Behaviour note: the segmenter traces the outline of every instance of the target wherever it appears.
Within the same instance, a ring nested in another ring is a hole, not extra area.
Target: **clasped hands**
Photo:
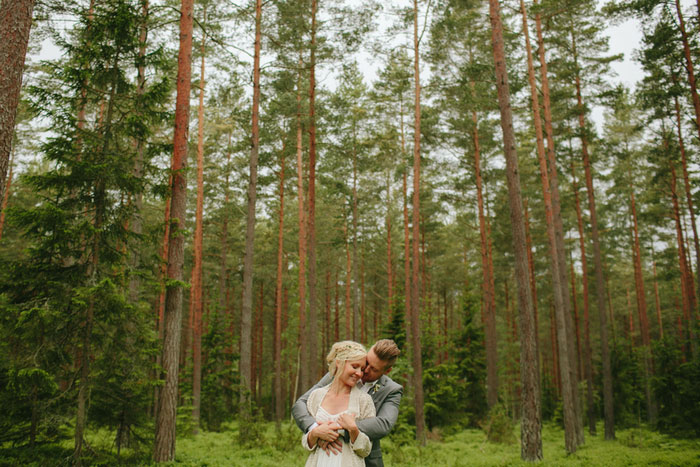
[[[329,457],[331,454],[338,455],[342,450],[342,445],[343,439],[337,430],[344,429],[349,433],[351,441],[354,441],[359,433],[359,429],[355,423],[355,415],[351,413],[342,413],[336,422],[330,421],[320,422],[309,434],[316,439],[316,443]]]

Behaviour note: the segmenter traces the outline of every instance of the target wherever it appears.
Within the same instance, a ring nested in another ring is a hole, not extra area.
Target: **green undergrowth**
[[[574,454],[566,455],[564,448],[563,431],[555,425],[546,425],[543,430],[543,443],[544,461],[539,465],[592,466],[687,466],[700,465],[700,440],[678,439],[642,428],[618,430],[615,441],[607,442],[602,439],[602,425],[598,427],[599,436],[586,435],[586,443]],[[224,424],[222,432],[202,432],[195,436],[178,437],[175,461],[161,465],[202,467],[233,466],[262,466],[279,467],[304,465],[307,455],[300,443],[300,433],[292,423],[284,423],[278,433],[273,423],[262,422],[256,431],[259,440],[241,445],[239,441],[239,428],[237,423]],[[404,444],[390,438],[382,442],[386,466],[504,466],[533,465],[520,460],[520,445],[517,441],[518,429],[514,428],[515,442],[503,444],[489,442],[483,430],[469,429],[447,434],[434,431],[425,447],[420,448],[412,443]],[[70,465],[71,445],[67,442],[60,446],[40,446],[31,451],[18,448],[0,447],[0,465],[45,466]],[[148,450],[123,449],[118,458],[107,432],[93,435],[89,440],[93,454],[85,456],[84,465],[123,465],[153,466]]]

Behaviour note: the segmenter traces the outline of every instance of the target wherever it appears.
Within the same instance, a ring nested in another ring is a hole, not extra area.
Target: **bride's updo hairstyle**
[[[362,344],[352,341],[341,341],[333,344],[331,350],[326,358],[330,374],[335,378],[337,375],[337,368],[336,361],[340,362],[342,367],[346,361],[358,360],[366,357],[367,351]]]

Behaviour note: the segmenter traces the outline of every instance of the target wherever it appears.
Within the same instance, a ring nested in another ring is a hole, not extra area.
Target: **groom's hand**
[[[328,442],[319,440],[318,444],[325,452],[329,457],[331,453],[335,455],[342,453],[342,441],[343,441],[342,437],[338,437],[334,442]]]
[[[342,428],[339,424],[335,422],[330,421],[321,423],[312,430],[314,435],[319,441],[323,441],[331,443],[337,440],[339,436],[338,430]]]

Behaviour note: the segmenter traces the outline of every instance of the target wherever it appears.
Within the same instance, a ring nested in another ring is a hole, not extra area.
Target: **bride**
[[[361,380],[366,362],[367,350],[360,344],[351,340],[334,343],[327,357],[328,367],[333,380],[329,385],[315,390],[309,395],[307,406],[310,414],[315,418],[319,428],[335,428],[345,430],[349,436],[349,442],[342,443],[342,450],[338,455],[331,452],[326,453],[318,444],[320,440],[314,428],[302,436],[302,445],[311,452],[306,463],[306,467],[337,467],[364,466],[364,458],[371,452],[372,444],[367,435],[359,431],[355,421],[376,416],[374,403],[368,394],[360,390],[357,384]]]

